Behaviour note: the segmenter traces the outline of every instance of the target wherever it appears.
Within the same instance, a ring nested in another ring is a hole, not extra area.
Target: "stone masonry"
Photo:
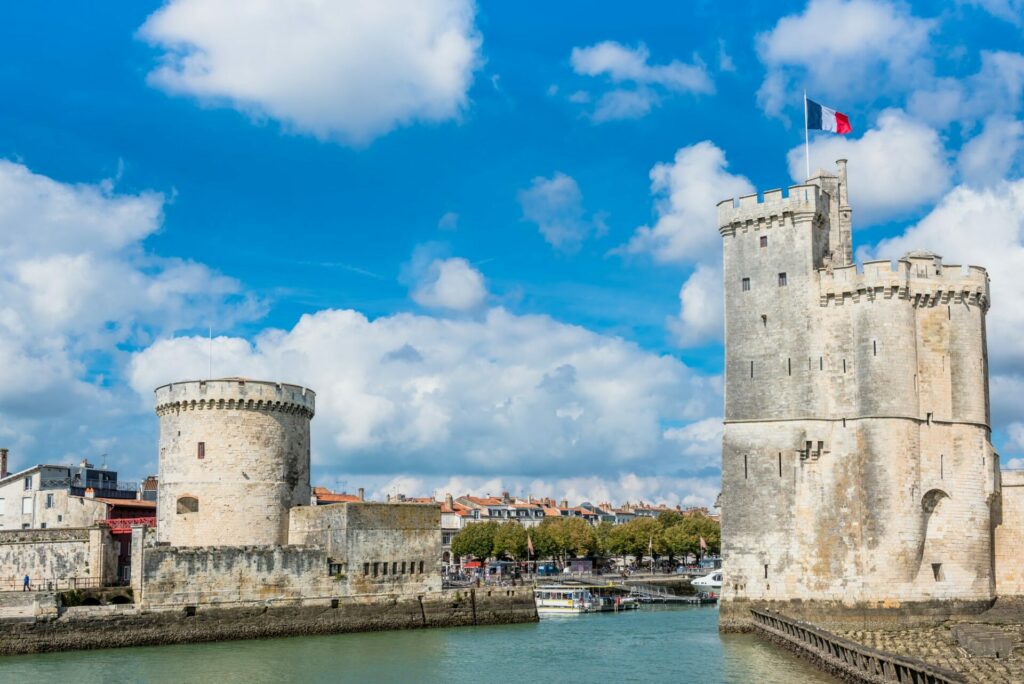
[[[802,616],[813,619],[817,604],[833,619],[846,609],[862,620],[867,612],[897,610],[902,615],[985,609],[994,598],[992,510],[999,488],[998,459],[990,443],[985,317],[989,304],[989,280],[982,267],[944,264],[939,255],[914,250],[895,262],[877,261],[852,264],[852,210],[848,203],[846,163],[841,159],[836,175],[820,171],[806,184],[744,197],[717,205],[724,256],[725,318],[725,418],[722,471],[722,532],[725,582],[722,599],[722,629],[742,628],[753,602],[785,611],[787,603],[800,602]]]
[[[156,390],[156,410],[160,423],[159,448],[158,540],[176,546],[227,546],[287,544],[289,508],[310,503],[310,422],[315,410],[315,395],[311,390],[294,385],[234,379],[182,382],[166,385]]]

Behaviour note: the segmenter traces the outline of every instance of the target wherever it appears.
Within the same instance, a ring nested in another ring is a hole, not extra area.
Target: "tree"
[[[479,560],[484,560],[491,556],[494,548],[494,541],[498,526],[497,522],[490,521],[481,523],[471,523],[458,532],[452,540],[452,553],[457,556],[470,556]]]
[[[565,526],[565,536],[568,542],[567,551],[575,557],[586,557],[594,555],[597,549],[597,541],[594,529],[591,525],[581,518],[569,518],[563,521]]]
[[[594,532],[596,547],[596,554],[604,558],[610,557],[618,552],[613,549],[613,540],[615,525],[609,521],[603,520],[595,527]]]
[[[498,526],[495,532],[493,542],[493,554],[496,558],[506,555],[516,560],[523,559],[527,556],[527,532],[520,523],[510,520]]]
[[[689,553],[697,553],[699,546],[699,539],[696,526],[684,519],[662,531],[665,550],[671,559],[678,557],[684,557]]]
[[[673,511],[672,510],[660,512],[656,519],[663,530],[667,530],[669,528],[682,522],[683,522],[684,518],[683,514],[677,511]]]

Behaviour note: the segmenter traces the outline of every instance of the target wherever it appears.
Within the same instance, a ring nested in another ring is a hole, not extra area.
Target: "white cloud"
[[[771,30],[757,37],[758,54],[768,70],[758,96],[759,104],[770,114],[779,114],[786,103],[798,104],[801,86],[805,87],[812,98],[839,109],[852,99],[873,97],[878,91],[904,91],[930,74],[929,39],[936,22],[912,16],[905,6],[876,0],[811,0],[802,13],[782,17]]]
[[[317,416],[314,421],[314,459],[319,471],[446,476],[454,472],[467,476],[574,477],[581,473],[649,472],[670,474],[689,465],[679,454],[686,446],[662,436],[663,423],[701,419],[718,410],[721,394],[715,381],[695,374],[674,358],[648,353],[633,344],[539,316],[518,316],[494,308],[478,319],[448,319],[402,314],[371,320],[354,311],[327,310],[304,316],[291,331],[266,330],[252,342],[224,337],[213,340],[217,374],[268,378],[304,384],[317,391]],[[197,336],[161,340],[132,358],[131,385],[149,402],[154,386],[202,372],[208,362],[208,341]]]
[[[962,4],[978,6],[997,18],[1004,20],[1018,26],[1024,25],[1024,0],[957,0]]]
[[[997,378],[1001,375],[1024,372],[1024,347],[1019,343],[1024,337],[1024,308],[1016,304],[1024,299],[1024,280],[1019,276],[1024,270],[1024,179],[980,189],[961,186],[951,191],[926,217],[899,236],[881,241],[870,254],[883,258],[897,258],[909,250],[924,246],[942,255],[948,263],[970,264],[986,267],[991,278],[992,304],[986,323],[993,376],[993,413],[1005,419],[1020,408],[1016,406],[1019,393],[996,391]]]
[[[721,270],[717,265],[699,264],[682,286],[679,293],[680,309],[678,316],[668,319],[667,326],[682,347],[696,346],[723,339],[723,278]]]
[[[426,269],[412,293],[412,298],[420,305],[431,308],[459,311],[467,311],[478,308],[486,299],[487,291],[483,275],[462,258],[434,259]]]
[[[614,41],[606,41],[587,47],[573,47],[570,60],[576,74],[592,77],[604,76],[612,83],[618,86],[601,97],[593,114],[593,120],[597,122],[625,119],[639,118],[647,114],[653,106],[659,103],[660,99],[655,89],[666,92],[705,94],[714,92],[714,86],[704,65],[698,61],[688,64],[675,60],[663,65],[649,63],[650,54],[646,46],[629,47]]]
[[[283,3],[242,0],[172,0],[149,17],[139,31],[142,38],[165,50],[159,67],[150,73],[149,82],[171,93],[193,95],[206,102],[223,103],[253,115],[276,119],[295,130],[348,143],[363,144],[397,127],[416,121],[438,122],[458,117],[468,104],[467,91],[481,62],[481,37],[475,26],[475,7],[472,0],[392,0],[388,2],[331,2],[327,0],[299,0]]]
[[[720,263],[721,238],[717,230],[716,204],[720,200],[754,192],[753,186],[745,177],[728,173],[725,153],[710,141],[704,141],[693,145],[678,149],[672,163],[658,163],[650,171],[651,191],[655,198],[654,208],[657,218],[655,225],[638,227],[629,243],[619,250],[633,254],[649,254],[658,262],[695,263],[699,262]]]
[[[928,81],[911,95],[908,102],[908,113],[936,127],[944,127],[953,122],[958,122],[969,132],[979,120],[995,116],[1011,117],[1018,113],[1024,104],[1024,54],[1004,51],[980,51],[981,64],[977,73],[963,79],[943,78]]]
[[[438,229],[448,231],[458,230],[459,214],[455,212],[449,211],[442,215],[437,224]]]
[[[572,177],[557,171],[551,178],[534,177],[529,188],[521,190],[518,195],[524,219],[536,223],[545,240],[556,249],[569,253],[577,252],[584,241],[591,236],[602,236],[606,229],[600,214],[587,218],[583,205],[583,197],[578,185]]]
[[[1015,453],[1024,453],[1024,422],[1013,422],[1007,426],[1006,430],[1009,440],[1006,447]],[[1016,459],[1023,461],[1018,467],[1024,467],[1024,459]]]
[[[976,185],[987,185],[999,182],[1009,174],[1019,158],[1021,149],[1024,144],[1024,123],[1018,120],[999,116],[994,116],[986,121],[983,130],[962,147],[957,160],[960,176],[965,182]]]
[[[849,160],[849,193],[855,221],[862,226],[901,216],[940,198],[951,184],[953,171],[938,133],[927,125],[908,117],[899,110],[889,109],[879,114],[875,127],[866,131],[860,138],[823,134],[814,137],[811,147],[811,169],[833,169],[835,160],[844,158]],[[790,150],[787,158],[791,176],[797,184],[805,180],[805,153],[803,144]]]
[[[39,459],[59,459],[63,454],[90,455],[88,449],[115,434],[119,440],[132,440],[133,427],[115,428],[134,407],[113,378],[127,353],[120,350],[146,344],[156,336],[207,324],[214,318],[226,325],[261,314],[261,304],[243,295],[239,284],[198,263],[148,254],[143,247],[144,239],[161,228],[165,198],[158,193],[118,194],[108,180],[95,185],[63,183],[36,173],[21,164],[0,160],[0,420],[22,466],[33,452]],[[112,464],[121,457],[111,445]]]

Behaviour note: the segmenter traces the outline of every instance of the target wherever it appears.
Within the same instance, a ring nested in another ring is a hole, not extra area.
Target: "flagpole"
[[[807,102],[806,89],[804,92],[804,100],[803,105],[805,129],[805,152],[806,174],[806,179],[809,179],[810,175],[809,144],[808,122],[807,111]]]

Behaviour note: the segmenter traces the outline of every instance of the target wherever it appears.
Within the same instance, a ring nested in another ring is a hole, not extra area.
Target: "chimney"
[[[563,499],[560,503],[560,508],[568,508],[568,503],[567,499]]]
[[[8,448],[0,448],[0,478],[6,477],[9,473],[8,468],[8,455],[9,451]]]
[[[365,488],[361,487],[357,489],[358,500],[360,501],[364,501],[364,489]]]
[[[450,509],[454,510],[454,501],[453,497],[450,493],[446,493],[445,498],[445,505]]]
[[[502,501],[505,505],[510,503],[510,495],[508,491],[503,491],[502,494]]]
[[[84,497],[87,498],[91,498],[89,499],[95,498],[95,490],[91,487],[87,487],[84,492]]]

